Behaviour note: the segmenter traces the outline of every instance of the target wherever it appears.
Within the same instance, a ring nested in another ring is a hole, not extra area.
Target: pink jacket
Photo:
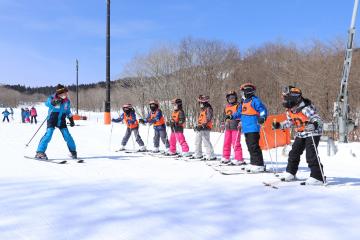
[[[31,108],[30,113],[31,116],[37,116],[37,112],[35,108]]]

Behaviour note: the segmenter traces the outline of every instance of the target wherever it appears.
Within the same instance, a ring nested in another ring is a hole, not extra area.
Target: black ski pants
[[[286,171],[294,175],[297,173],[301,155],[306,149],[306,160],[311,172],[310,176],[318,180],[323,181],[320,166],[317,158],[315,149],[317,149],[320,140],[320,136],[314,136],[315,147],[314,146],[311,135],[310,137],[302,138],[296,137],[294,142],[292,146],[292,150],[289,152],[288,163]],[[322,164],[321,168],[323,168]]]
[[[250,164],[260,166],[264,166],[264,162],[263,158],[262,151],[259,145],[260,136],[259,132],[254,132],[250,133],[245,133],[245,139],[249,153],[250,153]]]

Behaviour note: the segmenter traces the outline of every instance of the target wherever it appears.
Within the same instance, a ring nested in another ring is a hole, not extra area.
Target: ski
[[[45,162],[59,164],[66,164],[67,162],[67,160],[63,159],[41,159],[33,157],[25,156],[23,157],[25,158],[35,160]]]
[[[254,172],[249,172],[245,170],[234,170],[236,171],[230,170],[220,170],[219,172],[224,175],[232,175],[247,174],[258,174],[269,173],[273,173],[270,171]]]

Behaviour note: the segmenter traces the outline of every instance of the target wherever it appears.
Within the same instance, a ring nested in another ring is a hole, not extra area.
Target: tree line
[[[251,82],[257,86],[257,94],[268,107],[270,114],[275,114],[285,111],[281,105],[281,88],[290,84],[302,89],[304,97],[311,99],[318,109],[324,120],[329,122],[333,121],[333,103],[335,102],[340,89],[340,82],[344,58],[345,42],[337,39],[330,42],[313,41],[307,44],[299,45],[291,43],[275,42],[269,43],[242,51],[235,45],[213,40],[186,38],[177,43],[159,46],[142,55],[135,56],[126,66],[122,78],[112,81],[112,89],[111,98],[113,110],[120,110],[122,105],[129,102],[138,107],[137,111],[141,116],[145,116],[148,100],[155,99],[160,101],[165,115],[169,118],[171,111],[170,100],[176,97],[183,99],[185,112],[188,118],[188,127],[192,126],[196,119],[199,109],[196,99],[201,94],[209,95],[214,109],[216,127],[222,119],[223,107],[226,102],[225,95],[228,90],[235,90],[239,93],[239,87],[242,83]],[[94,84],[80,85],[79,101],[81,109],[95,111],[104,111],[105,82]],[[360,56],[359,51],[355,48],[350,77],[349,86],[351,117],[358,118],[360,106]],[[54,87],[34,88],[29,88],[22,86],[10,87],[24,93],[46,95],[54,91]],[[70,87],[72,99],[74,99],[75,86]],[[0,101],[3,97],[1,93]]]

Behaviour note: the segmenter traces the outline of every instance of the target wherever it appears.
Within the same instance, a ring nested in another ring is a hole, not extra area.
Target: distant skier
[[[305,183],[307,185],[322,185],[324,182],[322,168],[324,167],[319,165],[319,161],[317,158],[317,149],[322,133],[323,122],[320,116],[319,116],[315,107],[310,100],[302,97],[302,93],[300,89],[292,86],[287,86],[283,92],[283,106],[286,108],[287,120],[281,122],[273,122],[273,129],[282,129],[294,127],[296,132],[295,136],[295,140],[292,145],[292,149],[289,153],[288,162],[286,171],[283,175],[282,179],[286,181],[291,181],[296,180],[296,175],[300,161],[300,158],[304,150],[306,150],[306,160],[311,171],[310,176]]]
[[[37,111],[35,107],[33,106],[30,110],[31,122],[30,120],[31,124],[32,124],[34,121],[36,125],[37,123]]]
[[[195,152],[192,158],[196,159],[200,159],[204,158],[210,160],[216,160],[216,156],[215,156],[213,147],[210,140],[210,132],[213,126],[213,111],[212,107],[209,103],[210,96],[200,95],[197,100],[199,104],[200,108],[200,112],[197,124],[194,128],[196,134],[195,139]],[[205,148],[206,152],[206,156],[204,157],[202,151],[202,143],[204,143]]]
[[[23,108],[21,108],[21,115],[22,123],[25,123],[25,109]]]
[[[246,170],[250,172],[261,172],[265,171],[264,162],[263,158],[262,151],[259,145],[260,135],[260,131],[261,125],[263,125],[267,117],[267,109],[259,98],[255,96],[256,88],[252,83],[246,83],[240,86],[240,90],[242,95],[242,101],[236,113],[227,115],[226,119],[236,119],[240,118],[242,123],[242,129],[245,136],[245,139],[250,156],[250,165],[247,165]]]
[[[4,123],[6,119],[8,123],[9,121],[9,117],[10,113],[7,109],[7,108],[2,112],[3,116],[3,121]]]
[[[70,101],[68,97],[68,89],[59,83],[56,88],[56,92],[48,98],[45,104],[49,109],[48,113],[47,122],[47,130],[45,134],[41,139],[38,146],[37,151],[35,158],[42,159],[47,159],[45,152],[54,132],[55,128],[59,128],[71,154],[72,158],[76,159],[77,157],[76,145],[67,127],[66,121],[66,117],[69,119],[71,127],[75,126],[72,113],[70,107]]]
[[[223,156],[221,161],[223,164],[236,165],[247,165],[243,159],[242,147],[240,142],[241,138],[241,132],[240,119],[226,119],[226,116],[234,114],[238,109],[240,105],[238,102],[237,92],[233,91],[229,91],[226,95],[226,99],[228,103],[225,107],[224,112],[224,119],[222,124],[224,125],[225,131],[223,150]],[[235,155],[234,159],[230,161],[230,158],[232,147]]]
[[[182,156],[187,157],[190,155],[189,152],[189,147],[187,143],[183,131],[184,133],[185,120],[186,122],[185,114],[182,107],[182,100],[178,98],[174,98],[171,102],[173,106],[173,111],[171,116],[171,120],[166,124],[171,127],[170,144],[170,149],[168,154],[166,155],[176,155],[176,144],[178,141],[182,149]]]
[[[139,124],[136,118],[135,110],[132,106],[131,104],[126,104],[122,106],[123,112],[117,119],[112,119],[112,122],[114,122],[118,123],[123,121],[127,124],[127,129],[125,135],[122,140],[121,146],[119,150],[120,151],[126,150],[125,149],[125,147],[132,133],[134,133],[136,140],[140,147],[139,152],[145,152],[146,150],[146,146],[145,148],[144,143],[139,133]]]
[[[25,118],[25,122],[28,123],[30,123],[30,110],[27,108],[25,108],[25,113],[24,114]]]
[[[168,152],[169,146],[169,142],[167,138],[167,135],[165,121],[162,112],[159,107],[159,102],[156,100],[154,100],[149,102],[150,111],[146,119],[139,119],[139,122],[143,124],[147,123],[154,126],[154,130],[155,132],[153,140],[154,144],[154,147],[153,152],[156,153],[160,153],[159,149],[160,137],[162,141],[166,148],[166,152]]]

